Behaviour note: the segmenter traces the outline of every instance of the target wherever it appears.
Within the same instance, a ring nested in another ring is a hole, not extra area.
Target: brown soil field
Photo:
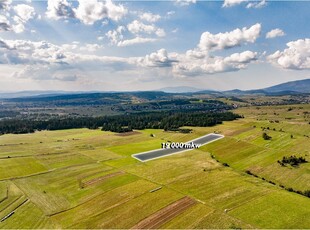
[[[186,196],[171,204],[167,206],[153,214],[139,222],[139,223],[132,227],[132,229],[157,229],[161,226],[174,218],[196,203],[196,201]]]
[[[140,132],[136,131],[130,131],[132,132],[128,132],[115,134],[117,136],[129,136],[133,135],[142,134]]]
[[[119,175],[123,175],[125,173],[122,171],[113,173],[97,178],[93,179],[83,183],[85,185],[83,186],[88,186],[104,181],[108,179]]]

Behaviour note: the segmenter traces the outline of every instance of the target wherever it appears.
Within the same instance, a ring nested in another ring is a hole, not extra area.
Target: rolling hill
[[[303,80],[293,81],[285,83],[284,83],[270,87],[263,89],[264,91],[268,92],[272,92],[272,93],[276,92],[287,91],[291,91],[305,93],[310,93],[310,79],[307,79]]]

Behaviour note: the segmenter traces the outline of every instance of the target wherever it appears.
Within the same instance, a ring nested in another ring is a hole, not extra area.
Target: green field
[[[0,228],[71,228],[130,228],[147,217],[183,197],[188,196],[196,200],[196,204],[160,227],[169,229],[184,228],[310,228],[310,199],[303,195],[287,191],[285,188],[303,192],[310,189],[310,163],[305,163],[295,167],[289,166],[283,167],[276,162],[284,156],[296,155],[301,156],[310,162],[310,121],[305,112],[310,111],[310,105],[293,105],[239,108],[236,112],[245,116],[246,118],[211,127],[192,127],[193,133],[184,134],[159,130],[145,130],[129,135],[123,135],[97,130],[79,129],[37,132],[33,134],[7,135],[0,136],[0,219],[12,212],[15,213],[0,223]],[[188,141],[211,132],[222,133],[226,137],[198,149],[143,163],[132,158],[130,154],[161,148],[161,143],[166,141],[183,142]],[[262,135],[263,131],[271,136],[272,140],[263,140]],[[246,174],[247,169],[256,176]],[[149,192],[160,187],[156,192]]]

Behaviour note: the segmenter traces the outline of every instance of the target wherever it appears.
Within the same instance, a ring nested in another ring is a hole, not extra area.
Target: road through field
[[[143,162],[163,157],[187,151],[189,151],[196,148],[186,148],[185,146],[194,146],[192,145],[200,146],[205,145],[211,142],[215,141],[224,137],[223,135],[211,133],[187,142],[185,143],[183,148],[164,148],[150,151],[144,152],[137,154],[133,154],[132,157],[138,160]]]

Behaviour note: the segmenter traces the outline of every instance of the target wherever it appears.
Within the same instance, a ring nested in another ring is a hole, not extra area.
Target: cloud
[[[111,43],[120,47],[128,46],[138,44],[152,42],[157,41],[157,39],[153,37],[145,37],[146,33],[148,35],[155,35],[158,37],[164,37],[166,34],[164,30],[160,28],[159,28],[152,24],[148,25],[141,22],[137,20],[134,20],[125,27],[123,26],[118,26],[117,29],[108,31],[106,35],[109,39]],[[125,31],[130,32],[133,36],[134,34],[134,38],[131,38],[125,39],[123,34]]]
[[[120,41],[117,43],[117,46],[121,47],[133,45],[145,43],[153,42],[157,41],[157,39],[151,38],[135,37],[136,38]]]
[[[119,42],[119,41],[123,40],[123,31],[125,31],[125,27],[123,26],[118,26],[116,30],[111,30],[106,33],[106,36],[111,40],[109,41],[113,44],[118,44]]]
[[[78,74],[75,73],[79,71],[75,69],[65,69],[65,72],[63,67],[59,65],[26,65],[23,69],[15,72],[12,75],[14,78],[31,79],[40,81],[45,80],[69,81],[72,82],[72,81],[76,81],[78,78]]]
[[[116,21],[118,21],[124,17],[128,12],[128,10],[122,5],[121,4],[117,5],[113,4],[114,3],[110,0],[107,0],[105,5],[108,10],[108,17],[113,20]]]
[[[310,69],[310,39],[306,38],[307,39],[301,39],[294,41],[292,41],[286,44],[288,48],[284,49],[283,51],[279,51],[279,50],[272,54],[268,56],[267,55],[267,60],[273,64],[281,68],[287,69],[291,69],[300,70]]]
[[[66,73],[64,74],[57,74],[53,75],[53,79],[60,81],[76,81],[78,78],[79,77],[75,74],[71,75],[67,75]]]
[[[169,17],[175,14],[175,11],[168,11],[166,15],[168,16],[166,17]]]
[[[16,33],[20,33],[24,31],[25,29],[25,25],[30,19],[34,18],[36,14],[34,8],[28,5],[24,4],[18,4],[13,7],[14,12],[11,12],[12,7],[11,6],[12,1],[10,0],[1,0],[0,5],[0,11],[3,11],[3,15],[0,14],[0,31],[12,31]],[[9,19],[6,17],[10,17],[11,13],[16,13]]]
[[[243,45],[250,42],[255,42],[260,32],[261,28],[260,24],[256,24],[249,28],[238,29],[228,32],[216,34],[212,34],[208,32],[203,33],[197,47],[184,53],[167,52],[164,48],[143,56],[137,57],[121,57],[96,55],[92,53],[103,47],[98,44],[81,44],[78,42],[74,42],[67,44],[57,45],[44,41],[33,42],[26,40],[6,40],[0,39],[0,59],[0,63],[7,64],[20,64],[32,66],[33,76],[28,76],[36,79],[40,79],[44,77],[54,80],[74,80],[78,73],[78,71],[87,73],[87,71],[94,72],[98,71],[121,72],[125,70],[142,71],[140,70],[150,71],[154,68],[167,76],[184,77],[218,73],[223,72],[236,71],[247,68],[250,63],[255,62],[258,58],[257,52],[247,51],[232,54],[228,56],[216,56],[211,53],[215,51]],[[137,20],[138,26],[130,28],[135,37],[130,39],[124,39],[123,34],[127,28],[121,25],[114,30],[107,31],[106,35],[112,43],[118,46],[126,46],[149,42],[154,42],[158,38],[150,38],[138,35],[141,33],[146,33],[156,34],[159,28],[155,28],[143,27],[148,25],[143,24],[142,31],[139,23]],[[28,67],[27,72],[23,72],[16,76],[26,76],[32,68]],[[75,72],[71,69],[79,70]]]
[[[108,17],[108,10],[104,3],[103,2],[99,2],[96,0],[88,0],[90,1],[84,0],[79,0],[79,5],[77,9],[74,9],[74,10],[76,17],[77,18],[85,24],[90,25],[97,21]]]
[[[175,3],[176,5],[183,6],[187,6],[191,4],[196,4],[197,1],[195,0],[176,0]]]
[[[259,9],[264,7],[268,5],[267,4],[266,0],[262,0],[259,2],[251,2],[247,4],[246,8],[254,8]]]
[[[201,36],[199,43],[196,48],[186,51],[185,54],[177,54],[179,53],[170,54],[170,58],[174,59],[178,62],[173,63],[172,69],[173,75],[180,77],[193,76],[225,72],[236,71],[247,68],[246,67],[251,63],[258,59],[258,53],[250,51],[246,51],[238,53],[234,53],[226,57],[213,55],[212,51],[221,50],[243,45],[247,43],[254,43],[258,37],[261,31],[261,25],[258,23],[248,28],[236,29],[232,31],[223,33],[213,34],[209,32],[204,32]]]
[[[135,20],[133,21],[127,25],[127,27],[128,31],[134,34],[146,33],[147,34],[155,34],[159,37],[163,37],[166,35],[164,30],[160,28],[158,28],[154,25],[153,24],[147,25],[137,20]]]
[[[52,19],[57,20],[61,18],[74,18],[75,16],[75,14],[72,8],[72,7],[71,3],[68,3],[67,0],[48,0],[47,7],[46,15],[47,17]]]
[[[13,18],[13,19],[15,23],[16,24],[12,25],[12,30],[16,33],[22,33],[25,29],[25,25],[29,20],[34,18],[36,14],[35,9],[32,7],[28,5],[23,4],[19,4],[13,7],[13,8],[16,14]]]
[[[153,14],[149,12],[145,13],[144,13],[139,16],[140,19],[143,20],[144,20],[148,22],[155,22],[161,19],[161,16],[157,14]]]
[[[222,7],[226,7],[226,8],[235,6],[245,2],[249,2],[247,5],[246,4],[246,8],[253,8],[257,9],[265,7],[267,4],[266,0],[256,1],[248,0],[224,0],[224,2],[222,6]],[[252,1],[250,2],[248,1]]]
[[[35,9],[32,7],[28,5],[23,4],[19,4],[19,5],[14,6],[14,8],[13,8],[19,18],[25,22],[26,22],[31,19],[34,18],[34,17],[36,13],[35,14]]]
[[[241,69],[245,69],[249,63],[253,62],[253,61],[257,60],[257,53],[250,51],[245,51],[241,53],[235,53],[227,57],[213,56],[208,56],[204,58],[197,58],[193,59],[189,54],[183,55],[178,55],[178,61],[173,67],[173,71],[174,75],[181,77],[190,76],[195,76],[209,74],[213,74],[225,72],[237,71]]]
[[[98,44],[86,44],[85,46],[81,46],[80,49],[82,51],[94,52],[98,50],[103,48],[103,46]]]
[[[225,58],[224,57],[224,62],[228,63],[245,64],[246,64],[252,61],[256,60],[257,54],[256,52],[249,51],[245,51],[241,53],[235,53]]]
[[[0,15],[0,32],[3,31],[9,31],[11,30],[11,26],[9,21],[8,20],[4,15]]]
[[[223,7],[230,7],[241,4],[242,2],[246,2],[249,0],[224,0],[224,2],[222,6]]]
[[[0,5],[0,10],[5,10],[3,11],[9,10],[10,6],[12,2],[12,0],[1,0]]]
[[[277,29],[274,29],[270,31],[266,34],[266,38],[268,38],[268,39],[277,37],[284,36],[285,34],[281,29],[275,28]]]
[[[168,54],[166,50],[164,49],[160,49],[160,50],[145,56],[145,57],[137,59],[137,63],[139,66],[148,67],[171,67],[172,63],[177,62],[177,61],[172,59],[168,57]]]
[[[214,34],[209,33],[211,32],[204,32],[201,36],[200,41],[198,47],[202,50],[208,51],[209,50],[218,50],[231,48],[236,46],[240,46],[243,43],[254,43],[259,36],[261,31],[261,24],[257,23],[249,28],[243,27],[245,28],[239,29],[239,28],[229,32]]]
[[[21,33],[25,31],[25,26],[23,22],[18,18],[16,18],[14,19],[17,24],[16,24],[12,26],[12,30],[16,33]]]
[[[123,47],[128,46],[145,43],[158,41],[157,40],[156,38],[148,38],[137,36],[135,38],[129,39],[124,39],[123,32],[127,30],[126,29],[124,26],[118,26],[116,30],[111,30],[106,33],[106,35],[110,40],[111,44],[118,45],[116,46]]]
[[[2,40],[1,39],[0,37],[0,50],[3,49],[10,49],[10,48],[6,42]]]
[[[75,59],[83,59],[83,56],[87,61],[89,57],[84,52],[90,52],[92,53],[97,50],[103,48],[103,46],[96,44],[88,44],[82,45],[76,42],[70,44],[66,44],[59,46],[45,41],[35,42],[24,40],[6,40],[0,39],[0,43],[3,51],[4,48],[3,54],[6,58],[2,60],[2,64],[6,64],[45,64],[43,65],[59,63],[57,64],[66,64],[75,63]],[[0,50],[1,53],[1,47]]]
[[[48,0],[48,5],[46,14],[49,18],[57,20],[61,18],[73,18],[78,19],[82,22],[87,25],[91,25],[100,20],[105,19],[110,19],[116,21],[120,20],[124,16],[127,14],[127,10],[122,4],[116,5],[110,0],[108,0],[104,3],[97,0],[78,0],[79,4],[77,8],[73,8],[71,4],[66,0]]]

